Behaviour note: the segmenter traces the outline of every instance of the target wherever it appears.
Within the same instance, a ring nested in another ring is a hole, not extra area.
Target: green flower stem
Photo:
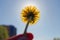
[[[27,31],[29,24],[30,21],[32,17],[30,17],[26,25],[24,32],[24,36],[26,36]]]

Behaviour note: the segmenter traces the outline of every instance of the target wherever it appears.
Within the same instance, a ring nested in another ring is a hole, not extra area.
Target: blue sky
[[[33,33],[34,37],[34,40],[53,40],[53,38],[58,37],[60,37],[60,0],[0,0],[0,25],[4,24],[7,25],[14,25],[17,29],[17,35],[23,33],[24,29],[26,24],[23,22],[22,21],[20,17],[20,14],[23,8],[26,6],[31,4],[34,5],[39,9],[40,13],[40,20],[35,24],[29,26],[28,31],[29,32]]]

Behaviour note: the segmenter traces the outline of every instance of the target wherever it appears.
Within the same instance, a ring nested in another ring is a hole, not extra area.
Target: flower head
[[[40,13],[38,9],[34,6],[30,5],[31,6],[27,6],[22,10],[21,15],[21,19],[22,17],[23,22],[27,22],[31,16],[30,24],[31,23],[32,24],[36,23],[39,18],[39,13]]]

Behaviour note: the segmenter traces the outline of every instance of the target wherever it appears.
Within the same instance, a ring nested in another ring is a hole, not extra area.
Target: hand
[[[21,35],[14,36],[8,39],[9,40],[33,40],[33,34],[31,33],[26,33],[26,36],[23,35],[25,34],[19,34]]]

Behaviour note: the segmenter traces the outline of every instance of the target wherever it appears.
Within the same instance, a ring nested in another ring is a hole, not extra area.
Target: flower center
[[[27,16],[28,20],[31,16],[31,20],[35,19],[34,18],[34,16],[33,12],[29,12]]]

